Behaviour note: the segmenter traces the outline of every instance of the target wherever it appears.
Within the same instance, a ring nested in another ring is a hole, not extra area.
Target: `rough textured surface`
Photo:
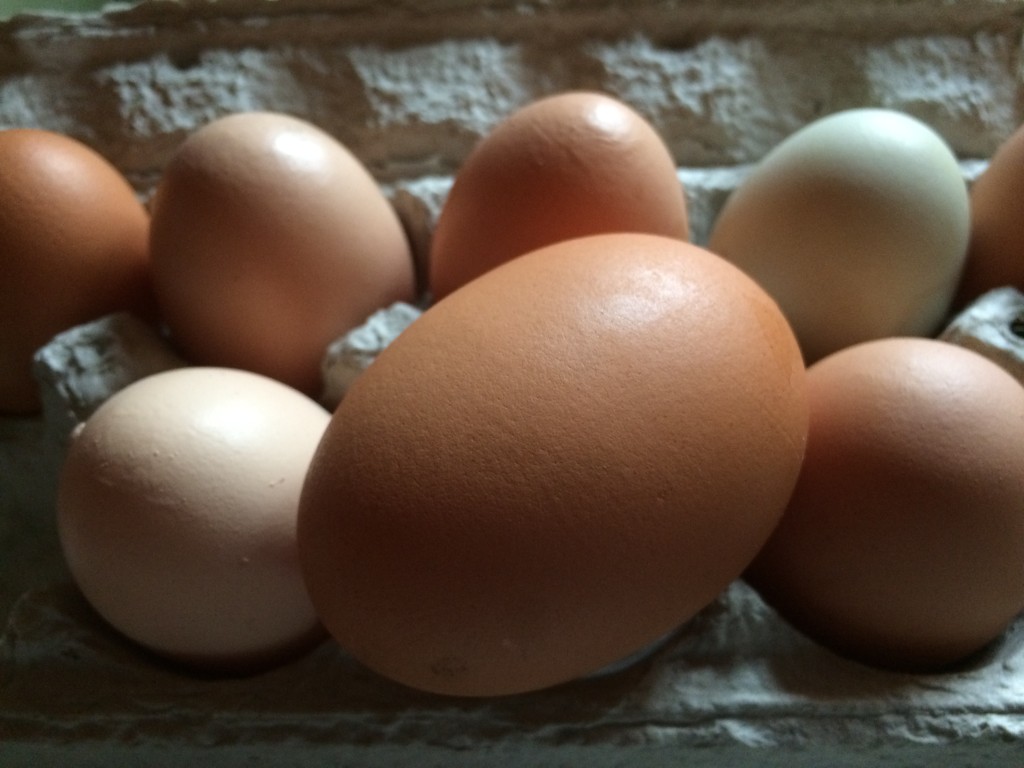
[[[328,642],[295,663],[252,679],[203,680],[158,664],[108,631],[70,587],[56,586],[27,594],[15,609],[3,641],[4,764],[9,768],[56,764],[71,766],[126,764],[117,747],[132,746],[133,765],[151,764],[173,754],[177,763],[196,757],[204,765],[320,766],[453,765],[535,766],[539,765],[654,766],[685,765],[834,766],[976,766],[1018,768],[1024,728],[1019,705],[1024,694],[1024,623],[1019,621],[1001,642],[960,670],[943,675],[909,676],[875,671],[835,657],[791,630],[740,582],[651,657],[621,671],[535,694],[486,700],[440,698],[414,692],[376,678]]]
[[[963,157],[987,157],[1019,121],[1019,3],[988,0],[841,3],[818,0],[763,14],[755,2],[649,1],[627,4],[560,0],[538,3],[436,1],[419,7],[409,2],[382,14],[367,2],[151,2],[132,9],[84,19],[21,16],[0,26],[0,124],[44,124],[86,139],[128,172],[141,190],[146,190],[173,148],[189,131],[216,116],[243,109],[273,108],[306,117],[337,135],[385,181],[453,171],[471,144],[510,110],[539,95],[569,88],[601,88],[638,107],[663,135],[681,167],[702,167],[755,161],[790,131],[812,118],[849,106],[869,104],[907,110],[934,126]]]
[[[404,220],[423,275],[432,227],[460,160],[480,136],[513,108],[544,94],[568,88],[603,88],[635,106],[666,137],[688,195],[694,239],[702,243],[723,200],[768,148],[812,118],[850,106],[885,106],[907,111],[933,126],[954,148],[966,178],[975,179],[996,147],[1024,118],[1021,0],[788,0],[771,7],[749,0],[532,0],[403,0],[382,6],[370,0],[147,0],[97,16],[25,15],[0,23],[0,126],[30,125],[60,130],[87,141],[126,172],[141,197],[148,198],[167,157],[188,132],[216,116],[243,109],[275,109],[308,118],[342,139],[372,170]],[[481,702],[428,698],[380,681],[328,644],[295,664],[253,679],[208,681],[160,666],[105,629],[68,585],[53,533],[52,504],[65,422],[52,419],[0,419],[0,617],[20,594],[0,651],[0,762],[5,766],[70,765],[93,766],[198,762],[204,765],[581,765],[932,766],[1019,768],[1024,762],[1024,634],[1021,622],[990,652],[959,672],[927,678],[884,674],[837,659],[793,632],[739,583],[658,654],[616,674],[521,698]]]
[[[185,364],[152,326],[126,313],[117,313],[67,330],[57,335],[36,353],[34,374],[40,385],[44,402],[43,407],[46,420],[65,434],[77,423],[86,419],[114,392],[147,375]]]
[[[1012,287],[1004,287],[984,294],[954,318],[941,334],[941,338],[974,350],[998,363],[1024,384],[1024,294]]]
[[[394,339],[420,315],[420,310],[416,307],[402,302],[398,302],[371,315],[364,324],[352,330],[328,346],[322,365],[324,388],[321,403],[332,410],[340,403],[348,389],[355,380]]]

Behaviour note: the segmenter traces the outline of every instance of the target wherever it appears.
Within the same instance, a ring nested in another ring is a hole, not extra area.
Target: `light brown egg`
[[[328,412],[310,399],[274,380],[245,371],[192,367],[151,375],[114,394],[74,434],[60,480],[58,503],[58,533],[71,574],[92,606],[119,632],[157,654],[179,662],[221,672],[251,671],[284,660],[324,635],[301,579],[296,543],[296,515],[301,486],[313,452],[329,420]]]
[[[155,314],[149,271],[148,244],[149,217],[128,181],[105,158],[75,139],[45,130],[25,128],[0,131],[0,392],[0,412],[29,415],[40,408],[38,385],[32,375],[32,358],[36,350],[65,329],[117,311],[129,311],[150,320]]]
[[[637,651],[695,615],[741,573],[774,528],[792,490],[803,454],[807,420],[803,366],[794,337],[774,302],[737,268],[693,245],[660,236],[617,234],[561,242],[509,262],[464,286],[425,312],[360,376],[336,412],[311,466],[300,502],[299,554],[311,597],[328,629],[345,649],[380,673],[409,686],[446,694],[495,695],[538,689],[587,674]]]
[[[459,170],[438,221],[432,243],[430,261],[430,287],[434,298],[438,300],[469,280],[514,257],[558,241],[597,233],[636,232],[688,239],[688,221],[684,193],[673,158],[654,128],[632,108],[609,96],[590,92],[567,92],[537,100],[509,116],[480,141]]]
[[[321,389],[320,361],[328,344],[378,309],[399,300],[414,300],[414,267],[409,244],[396,213],[362,164],[331,136],[303,120],[281,114],[256,112],[227,115],[199,129],[180,146],[164,171],[153,203],[152,254],[157,295],[172,336],[186,357],[196,364],[236,367],[268,375],[313,396]]]
[[[958,297],[957,305],[963,306],[989,290],[1010,285],[1024,291],[1024,188],[1024,126],[1022,126],[999,147],[985,170],[974,183],[970,191],[971,231],[967,259]]]
[[[1024,389],[1002,368],[972,351],[936,339],[885,339],[853,346],[819,361],[808,373],[811,414],[807,455],[794,495],[780,525],[748,573],[749,581],[798,628],[839,652],[868,663],[909,670],[932,670],[963,659],[996,638],[1024,607]]]

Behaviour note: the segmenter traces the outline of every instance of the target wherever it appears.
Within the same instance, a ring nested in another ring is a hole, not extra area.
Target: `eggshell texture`
[[[117,311],[129,311],[149,320],[155,315],[149,268],[148,245],[149,216],[126,179],[102,156],[75,139],[45,130],[26,128],[0,131],[0,314],[0,412],[25,415],[40,410],[39,388],[32,375],[32,356],[57,333]]]
[[[963,269],[969,229],[968,191],[956,159],[944,141],[930,127],[907,115],[884,109],[856,109],[833,114],[802,128],[770,152],[728,199],[713,227],[708,246],[748,272],[776,299],[793,326],[808,363],[851,344],[882,337],[933,335],[948,313]]]
[[[911,670],[932,670],[962,659],[999,636],[1024,603],[1024,390],[1006,371],[977,353],[942,341],[910,338],[873,341],[844,349],[809,369],[810,429],[806,459],[794,495],[779,527],[749,571],[748,580],[797,627],[844,654],[874,664]]]
[[[414,268],[408,242],[397,215],[368,172],[350,152],[323,131],[302,120],[282,114],[253,112],[229,115],[201,127],[180,146],[165,170],[153,203],[152,250],[157,295],[172,335],[186,357],[196,364],[236,367],[270,376],[311,395],[320,389],[320,361],[328,344],[382,306],[414,299]]]
[[[1024,125],[1019,129],[999,147],[984,172],[977,179],[970,190],[971,218],[971,234],[966,265],[957,304],[964,305],[990,290],[1008,286],[1024,291]]]
[[[516,256],[562,240],[598,233],[639,232],[688,239],[688,221],[684,194],[672,156],[652,126],[633,109],[612,97],[592,92],[566,92],[535,101],[509,116],[480,141],[461,167],[439,217],[431,246],[430,285],[434,299],[439,299],[475,277]]]
[[[296,543],[296,515],[301,484],[316,445],[330,419],[326,409],[277,381],[244,371],[210,368],[183,368],[146,377],[113,395],[76,432],[59,482],[58,532],[70,571],[90,604],[118,631],[160,655],[188,664],[220,671],[248,671],[280,661],[324,636],[301,579]]]
[[[802,364],[793,335],[773,301],[739,270],[696,246],[660,236],[617,234],[564,241],[513,260],[466,285],[426,311],[360,376],[335,413],[311,466],[299,506],[299,554],[311,597],[328,629],[345,649],[379,673],[410,686],[445,694],[496,695],[539,689],[592,672],[645,646],[693,616],[741,573],[771,532],[788,499],[803,455],[807,418]]]

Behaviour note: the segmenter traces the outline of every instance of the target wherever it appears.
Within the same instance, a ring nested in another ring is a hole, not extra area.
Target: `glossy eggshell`
[[[965,305],[987,291],[1006,286],[1012,286],[1024,291],[1024,126],[1021,127],[999,146],[986,168],[973,185],[970,192],[971,216],[971,234],[966,265],[958,299],[959,305]]]
[[[278,662],[324,636],[301,579],[296,544],[296,515],[301,486],[313,452],[329,420],[328,412],[310,399],[276,381],[247,372],[212,368],[182,368],[144,378],[112,396],[75,432],[60,479],[58,502],[58,533],[71,574],[89,602],[115,629],[155,653],[182,663],[219,671],[249,671]]]
[[[175,342],[192,363],[242,368],[269,376],[314,396],[321,388],[320,362],[329,343],[386,304],[414,299],[414,264],[402,224],[370,174],[348,150],[320,129],[300,119],[277,113],[248,112],[229,115],[203,126],[181,144],[165,169],[153,202],[152,251],[157,297]]]
[[[511,258],[561,240],[605,232],[636,232],[664,235],[685,240],[689,236],[686,202],[673,157],[653,127],[630,106],[601,93],[572,91],[540,99],[509,115],[478,143],[459,170],[441,212],[432,241],[430,261],[430,288],[435,299],[440,299],[464,283]]]
[[[0,131],[0,383],[0,412],[29,415],[41,407],[38,385],[32,375],[32,355],[57,333],[116,311],[129,311],[148,320],[155,316],[148,255],[149,216],[127,180],[106,159],[78,140],[50,131],[26,128]]]
[[[500,266],[439,301],[407,329],[356,382],[336,412],[312,463],[300,503],[299,547],[309,592],[326,626],[343,647],[381,674],[413,687],[448,694],[484,696],[538,689],[587,674],[642,648],[692,617],[740,574],[772,531],[790,495],[803,455],[807,418],[803,367],[793,335],[774,302],[738,269],[694,245],[656,235],[597,235],[549,246]]]
[[[1000,367],[976,353],[941,341],[925,339],[886,339],[849,347],[811,366],[808,375],[811,415],[807,455],[794,495],[780,525],[748,573],[749,581],[798,628],[845,655],[873,664],[915,671],[933,670],[962,659],[996,639],[1024,604],[1024,389]]]
[[[796,333],[809,364],[843,347],[871,339],[901,335],[926,336],[934,334],[948,314],[963,269],[969,229],[968,191],[956,157],[942,138],[927,125],[909,115],[885,109],[852,109],[826,116],[797,131],[769,153],[730,196],[714,224],[707,246],[747,271],[778,301]]]

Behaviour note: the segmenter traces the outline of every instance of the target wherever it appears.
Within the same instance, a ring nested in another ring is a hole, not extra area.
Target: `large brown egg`
[[[131,311],[148,319],[155,314],[150,278],[148,250],[149,216],[126,179],[106,159],[75,139],[45,130],[25,128],[0,131],[0,383],[0,412],[29,414],[41,408],[38,386],[32,375],[32,354],[59,332],[117,311]]]
[[[742,572],[772,531],[790,495],[803,456],[807,418],[802,361],[792,332],[774,302],[737,268],[695,246],[661,236],[617,234],[564,241],[508,262],[451,294],[424,313],[362,374],[335,413],[312,463],[299,506],[299,552],[307,587],[324,624],[344,648],[381,674],[413,687],[446,694],[495,695],[538,689],[584,675],[631,654],[692,617]]]
[[[589,92],[568,92],[540,99],[510,115],[481,140],[459,170],[438,221],[431,248],[430,287],[436,300],[473,278],[514,257],[558,241],[597,233],[628,232],[658,234],[686,240],[689,234],[686,203],[673,158],[654,128],[632,108],[610,96]]]
[[[157,295],[173,338],[188,359],[197,364],[241,368],[270,376],[313,396],[321,390],[320,364],[326,345],[383,306],[414,298],[414,264],[402,223],[368,171],[344,146],[310,123],[284,114],[254,112],[229,115],[207,124],[186,139],[166,167],[153,201],[152,254]]]
[[[1024,389],[1001,367],[972,351],[938,340],[901,338],[862,343],[833,354],[809,368],[810,426],[807,455],[794,495],[780,525],[749,572],[748,579],[797,627],[843,654],[874,664],[910,670],[932,670],[963,658],[995,639],[1024,607]]]
[[[1020,126],[996,151],[985,170],[972,186],[970,194],[971,220],[970,243],[958,303],[962,305],[993,289],[1011,285],[1024,291],[1024,184],[1024,126]]]

